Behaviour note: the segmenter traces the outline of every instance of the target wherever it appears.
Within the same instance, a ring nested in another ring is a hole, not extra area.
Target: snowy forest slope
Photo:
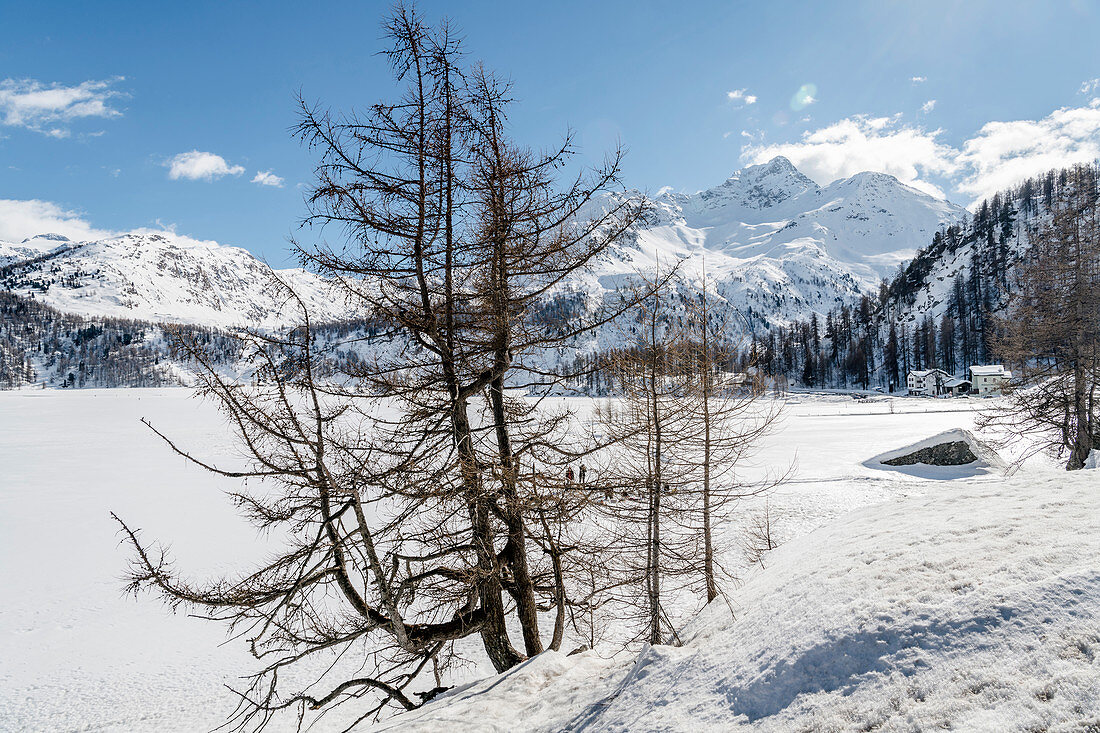
[[[1026,180],[985,200],[964,220],[935,231],[928,242],[875,293],[828,308],[824,315],[778,325],[758,338],[757,351],[761,368],[769,374],[785,376],[791,383],[812,386],[900,387],[910,370],[935,367],[963,376],[969,366],[1001,361],[995,347],[997,320],[1006,316],[1013,295],[1021,291],[1021,267],[1034,256],[1032,237],[1050,220],[1052,208],[1078,179],[1100,181],[1100,166],[1094,163],[1056,170]]]

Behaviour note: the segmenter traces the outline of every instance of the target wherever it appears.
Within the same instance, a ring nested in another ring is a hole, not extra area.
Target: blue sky
[[[666,186],[689,192],[716,185],[742,166],[783,153],[821,183],[866,169],[882,170],[924,190],[965,204],[1046,167],[1100,157],[1100,4],[1089,2],[631,2],[419,2],[429,20],[449,15],[465,36],[467,53],[513,79],[517,101],[511,116],[513,136],[530,146],[550,146],[571,126],[591,160],[621,139],[628,149],[626,184],[654,193]],[[0,239],[14,239],[46,227],[73,235],[165,227],[190,236],[243,246],[277,264],[290,264],[286,242],[304,211],[299,184],[310,181],[312,157],[290,137],[296,91],[340,110],[392,96],[378,25],[387,3],[0,2]]]

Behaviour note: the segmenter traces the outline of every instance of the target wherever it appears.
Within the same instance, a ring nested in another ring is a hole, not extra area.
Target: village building
[[[1012,377],[1012,373],[1006,370],[1003,365],[974,365],[969,368],[973,391],[980,396],[1002,394],[1005,387]]]
[[[972,388],[972,381],[963,378],[953,377],[944,383],[945,394],[949,394],[953,396],[961,396],[969,393]]]
[[[946,384],[955,379],[952,375],[938,368],[910,371],[907,376],[907,389],[909,395],[941,396],[948,393]]]

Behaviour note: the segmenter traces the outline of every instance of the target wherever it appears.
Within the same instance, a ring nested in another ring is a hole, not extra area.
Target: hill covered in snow
[[[239,325],[270,327],[294,321],[296,313],[272,282],[275,276],[293,288],[319,320],[335,320],[348,316],[339,299],[334,298],[327,281],[303,269],[275,270],[245,250],[164,232],[141,231],[91,242],[74,242],[61,235],[49,234],[34,237],[17,244],[0,242],[0,288],[24,295],[30,295],[66,313],[220,327]]]
[[[794,385],[902,389],[909,370],[939,368],[963,377],[970,366],[1000,363],[1010,357],[998,351],[997,334],[1028,283],[1028,271],[1042,256],[1035,244],[1049,235],[1056,211],[1076,210],[1084,223],[1097,215],[1100,167],[1094,162],[1057,169],[1023,180],[980,203],[964,219],[936,231],[878,291],[828,308],[824,318],[805,318],[757,333],[761,369],[772,375],[782,375]],[[1053,266],[1064,259],[1041,260]]]
[[[801,173],[786,158],[779,157],[766,164],[746,167],[717,187],[693,194],[668,193],[654,198],[647,221],[634,228],[627,242],[608,254],[591,272],[577,275],[564,289],[598,299],[633,279],[679,261],[688,287],[706,271],[708,282],[732,305],[766,323],[782,322],[820,312],[877,288],[880,280],[930,241],[934,232],[965,217],[964,209],[921,193],[884,174],[864,173],[821,187]],[[274,270],[245,250],[164,232],[139,231],[97,241],[75,242],[59,235],[43,234],[18,243],[0,243],[0,288],[26,295],[30,294],[63,312],[158,322],[175,322],[222,327],[241,324],[275,326],[294,318],[270,286],[273,274],[284,280],[302,296],[317,320],[335,320],[347,315],[341,300],[333,297],[326,281],[302,269]]]
[[[579,278],[581,288],[589,292],[614,288],[639,272],[652,276],[659,266],[667,269],[677,261],[687,282],[698,283],[705,271],[709,285],[731,305],[764,324],[789,322],[875,292],[883,278],[892,275],[942,228],[967,219],[966,209],[910,188],[887,174],[864,172],[822,187],[801,173],[786,158],[777,157],[767,163],[741,169],[721,185],[693,194],[667,193],[653,199],[650,219],[634,230],[633,244],[616,249],[591,273]]]
[[[468,725],[480,731],[512,731],[519,720],[527,731],[912,731],[948,729],[974,731],[1100,731],[1100,496],[1086,470],[1070,477],[1066,473],[934,482],[925,494],[872,506],[844,516],[770,553],[766,566],[725,602],[711,602],[683,635],[683,646],[646,647],[632,660],[615,663],[588,652],[572,656],[547,652],[504,674],[453,691],[423,708],[378,726],[386,731],[425,731]]]

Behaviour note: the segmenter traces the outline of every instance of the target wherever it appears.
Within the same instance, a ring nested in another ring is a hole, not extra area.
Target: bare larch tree
[[[576,456],[567,414],[509,396],[509,389],[556,378],[540,365],[544,356],[631,307],[627,301],[551,329],[537,317],[538,305],[621,238],[640,215],[639,200],[626,196],[597,197],[618,186],[621,153],[561,186],[556,181],[573,151],[569,140],[545,154],[514,145],[506,133],[507,87],[478,66],[464,67],[458,42],[446,24],[431,29],[413,10],[398,5],[386,26],[391,67],[405,93],[397,102],[375,104],[361,115],[337,116],[301,100],[297,135],[319,158],[306,224],[341,234],[347,244],[298,246],[303,263],[332,278],[351,311],[366,314],[389,330],[364,342],[359,368],[343,376],[326,372],[324,352],[338,345],[319,343],[304,306],[287,290],[289,300],[300,307],[300,325],[284,334],[241,332],[245,352],[261,367],[255,385],[223,378],[197,342],[186,344],[198,367],[203,392],[221,407],[248,457],[248,466],[231,470],[211,465],[172,443],[172,447],[200,465],[229,477],[260,479],[260,488],[236,492],[233,497],[256,525],[286,530],[289,546],[269,563],[243,576],[198,583],[182,580],[162,553],[123,523],[133,550],[132,587],[157,589],[171,604],[183,604],[245,633],[262,665],[242,695],[234,728],[261,728],[281,709],[324,712],[346,701],[360,701],[356,720],[369,718],[392,705],[411,710],[432,694],[431,674],[472,650],[466,639],[479,637],[485,658],[500,672],[562,640],[566,606],[585,603],[569,596],[565,528],[587,508],[586,494],[561,480],[555,467]],[[547,645],[540,628],[540,612],[553,612],[554,628]],[[509,621],[521,630],[522,647],[512,644]]]
[[[780,415],[781,401],[769,396],[760,384],[750,379],[747,372],[730,372],[742,345],[752,339],[741,314],[727,303],[717,309],[713,302],[721,298],[709,288],[704,265],[697,286],[688,297],[679,353],[685,362],[674,374],[685,412],[682,428],[671,449],[671,461],[680,467],[683,499],[694,498],[696,506],[687,513],[686,521],[702,536],[702,571],[707,603],[719,596],[715,525],[730,523],[738,500],[766,493],[786,477],[786,473],[774,473],[749,479],[746,464],[765,436],[773,430]],[[744,368],[753,370],[757,365],[749,363]]]

